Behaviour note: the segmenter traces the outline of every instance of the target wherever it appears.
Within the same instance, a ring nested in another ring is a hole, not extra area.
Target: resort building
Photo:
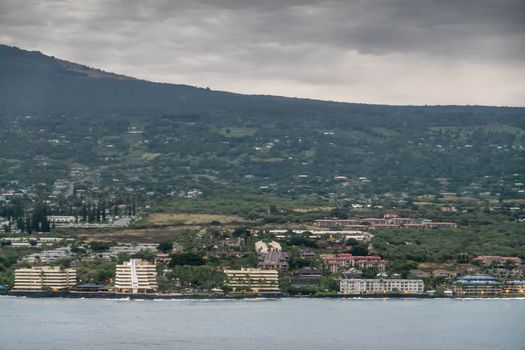
[[[497,295],[501,294],[502,290],[502,286],[498,279],[492,276],[486,275],[472,275],[460,277],[456,282],[456,294],[464,296],[478,296]]]
[[[525,295],[525,280],[510,280],[505,283],[505,284],[503,288],[503,293],[506,295],[510,294],[519,295]]]
[[[156,266],[146,261],[138,259],[131,259],[130,261],[116,266],[115,288],[117,292],[128,293],[145,293],[155,291],[157,290],[157,279]]]
[[[280,293],[279,284],[279,275],[277,270],[265,270],[261,269],[247,268],[248,269],[232,270],[225,270],[226,280],[225,286],[229,288],[234,292],[272,293]]]
[[[420,294],[424,293],[424,284],[422,280],[408,279],[344,279],[340,281],[340,293],[345,294],[372,294],[395,293]]]
[[[76,285],[76,270],[71,268],[63,269],[59,267],[42,266],[38,267],[15,269],[15,282],[13,290],[23,290],[34,291],[50,289],[50,290],[57,291],[71,288]]]

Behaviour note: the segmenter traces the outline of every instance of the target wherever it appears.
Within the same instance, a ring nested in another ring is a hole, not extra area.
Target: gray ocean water
[[[416,300],[350,299],[346,300],[302,299],[218,301],[162,300],[146,301],[77,299],[36,299],[0,297],[0,350],[59,349],[91,350],[96,349],[228,349],[232,350],[283,349],[376,349],[403,350],[439,349],[478,350],[482,349],[525,350],[525,299],[467,300]]]

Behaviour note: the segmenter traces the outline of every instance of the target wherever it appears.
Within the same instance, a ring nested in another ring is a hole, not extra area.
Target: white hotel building
[[[158,287],[157,284],[157,279],[156,266],[146,261],[138,259],[131,259],[130,261],[116,266],[115,288],[118,292],[127,293],[144,293],[156,291]]]
[[[422,294],[424,291],[424,284],[422,280],[408,279],[344,279],[340,281],[340,294],[370,294],[393,293]]]
[[[49,289],[55,291],[67,289],[74,287],[76,284],[76,270],[70,268],[62,269],[59,267],[42,266],[38,267],[15,269],[15,284],[13,290],[37,291]]]

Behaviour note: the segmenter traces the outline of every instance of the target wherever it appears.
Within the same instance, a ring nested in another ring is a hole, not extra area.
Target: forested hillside
[[[273,194],[279,196],[312,195],[326,196],[341,190],[345,196],[397,194],[404,195],[438,194],[445,192],[470,193],[489,192],[505,198],[522,198],[524,193],[515,185],[524,182],[525,108],[462,106],[394,106],[341,103],[268,96],[250,96],[179,85],[153,83],[108,73],[43,55],[5,46],[0,46],[0,187],[16,180],[22,185],[51,184],[58,179],[75,179],[76,188],[106,188],[147,193],[154,197],[163,198],[197,189],[205,194],[226,188]],[[346,185],[341,189],[335,176],[344,176]]]

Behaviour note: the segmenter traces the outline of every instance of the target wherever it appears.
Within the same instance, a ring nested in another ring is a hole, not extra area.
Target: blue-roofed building
[[[504,294],[509,295],[524,295],[525,297],[525,280],[510,280],[505,283],[503,290]]]
[[[456,293],[461,296],[486,296],[497,295],[501,294],[502,290],[502,285],[500,281],[496,278],[492,276],[488,275],[470,275],[458,278],[456,282]]]

